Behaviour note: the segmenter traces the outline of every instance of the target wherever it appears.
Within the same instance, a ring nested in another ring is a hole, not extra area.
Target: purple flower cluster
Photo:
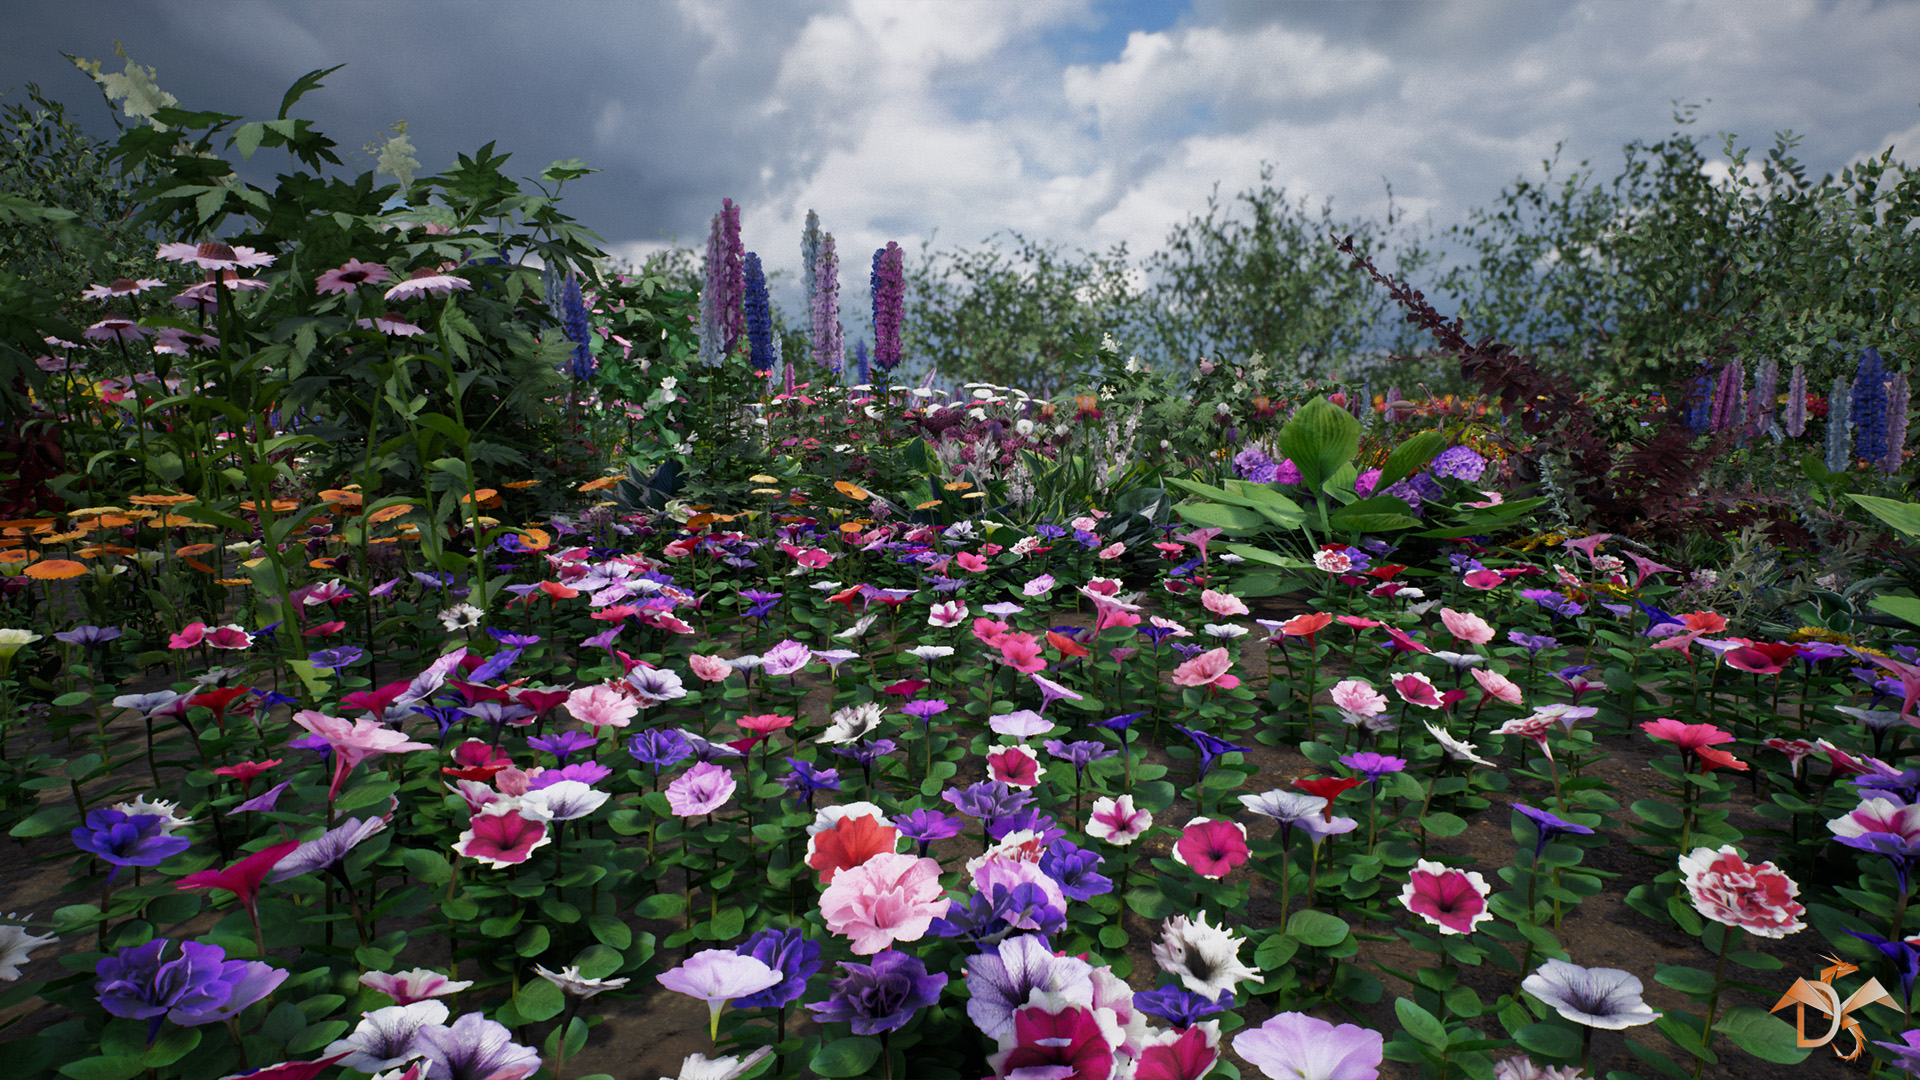
[[[1479,482],[1488,462],[1471,447],[1460,445],[1449,448],[1434,458],[1428,467],[1428,472],[1434,476],[1459,480],[1468,483]]]
[[[186,1027],[226,1020],[269,995],[289,974],[261,961],[226,960],[222,947],[189,941],[182,944],[182,954],[170,960],[164,958],[172,940],[159,937],[143,945],[125,948],[115,956],[103,958],[96,965],[96,997],[105,1010],[118,1017],[149,1020],[148,1042],[153,1039],[163,1018]]]
[[[904,253],[897,243],[890,241],[884,248],[875,251],[870,279],[873,308],[874,338],[873,366],[884,379],[901,361],[901,329],[904,312]]]

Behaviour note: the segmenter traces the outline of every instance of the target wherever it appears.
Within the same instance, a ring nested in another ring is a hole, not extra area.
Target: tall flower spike
[[[1856,432],[1855,441],[1858,456],[1876,462],[1885,457],[1887,440],[1885,425],[1888,400],[1887,372],[1879,354],[1875,348],[1867,348],[1861,353],[1851,390],[1850,421]]]
[[[744,286],[744,303],[746,330],[749,346],[749,360],[754,370],[763,373],[771,370],[776,358],[772,334],[770,301],[761,261],[757,253],[750,252],[745,255]]]
[[[875,251],[870,281],[873,302],[874,344],[873,365],[884,379],[901,361],[901,330],[904,306],[904,253],[897,243],[891,241],[883,248]]]
[[[745,333],[744,297],[745,293],[745,253],[741,238],[740,208],[730,199],[723,199],[721,218],[721,232],[722,246],[720,314],[724,331],[724,351],[731,353]]]
[[[1910,406],[1910,387],[1907,374],[1903,371],[1892,374],[1888,395],[1885,426],[1886,436],[1886,454],[1877,462],[1884,473],[1890,474],[1898,470],[1903,462],[1908,425],[1908,413]]]
[[[801,260],[803,280],[803,299],[810,309],[817,294],[818,284],[816,269],[823,235],[817,213],[810,209],[807,213],[804,223],[801,246]]]
[[[721,361],[724,351],[725,329],[721,315],[724,287],[722,280],[724,257],[723,221],[717,213],[711,220],[709,237],[705,256],[703,287],[701,293],[699,333],[699,356],[702,363],[708,366],[717,366]]]
[[[560,303],[563,329],[568,340],[574,343],[570,373],[575,380],[583,381],[592,376],[595,369],[595,363],[590,350],[590,326],[583,296],[577,279],[569,276],[561,290]]]
[[[1829,472],[1844,472],[1852,463],[1850,419],[1851,409],[1851,391],[1845,376],[1835,376],[1829,398],[1824,463]]]
[[[826,234],[821,238],[817,257],[812,265],[813,291],[811,310],[811,344],[814,362],[837,376],[845,364],[844,332],[839,320],[839,304],[838,259],[832,234]]]
[[[1736,357],[1728,361],[1722,369],[1713,397],[1711,424],[1712,430],[1718,433],[1730,431],[1741,414],[1744,385],[1744,373],[1742,361]]]
[[[1783,426],[1789,436],[1798,437],[1804,434],[1806,419],[1806,375],[1804,365],[1796,363],[1790,374],[1783,416]]]
[[[1748,398],[1744,426],[1746,434],[1754,438],[1765,434],[1772,422],[1778,386],[1778,362],[1776,358],[1767,357],[1756,372],[1753,391]]]

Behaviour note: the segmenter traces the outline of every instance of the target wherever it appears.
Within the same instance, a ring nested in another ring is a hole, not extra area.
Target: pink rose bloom
[[[1442,703],[1436,689],[1428,677],[1419,673],[1394,673],[1391,677],[1391,681],[1398,694],[1408,703],[1434,709],[1442,708]]]
[[[991,778],[1016,787],[1030,788],[1037,786],[1044,769],[1038,763],[1036,754],[1025,745],[1011,745],[997,748],[986,755]]]
[[[1389,704],[1387,699],[1363,679],[1347,679],[1339,682],[1331,690],[1332,703],[1344,713],[1357,718],[1365,718],[1383,713]]]
[[[626,727],[638,713],[639,704],[623,692],[603,684],[572,690],[563,706],[571,716],[596,731],[603,727]]]
[[[1094,802],[1086,827],[1088,834],[1096,839],[1120,846],[1127,845],[1144,833],[1151,825],[1151,815],[1146,809],[1136,809],[1132,796],[1128,794],[1117,797],[1101,797]]]
[[[1704,917],[1729,926],[1738,926],[1762,937],[1779,938],[1806,928],[1800,918],[1805,912],[1804,906],[1794,900],[1798,885],[1769,861],[1750,865],[1729,844],[1716,851],[1702,846],[1678,859],[1693,906]]]
[[[693,673],[703,681],[716,683],[723,682],[733,674],[733,668],[724,659],[695,654],[689,656],[689,665]]]
[[[1493,918],[1487,907],[1486,898],[1491,889],[1481,875],[1448,868],[1441,864],[1422,859],[1418,861],[1400,898],[1407,908],[1441,930],[1442,934],[1469,934],[1480,924]]]
[[[1228,673],[1232,663],[1224,646],[1201,654],[1179,665],[1172,673],[1172,680],[1175,685],[1192,687],[1213,686],[1223,689],[1233,689],[1240,685],[1238,677]]]
[[[1127,550],[1124,543],[1116,542],[1098,551],[1097,557],[1103,560],[1111,560],[1117,558]]]
[[[1352,568],[1352,559],[1343,551],[1320,550],[1313,555],[1313,563],[1318,569],[1331,574],[1344,574]]]
[[[691,817],[711,813],[727,802],[737,789],[737,783],[726,768],[712,762],[701,762],[667,785],[666,794],[672,812],[678,816]]]
[[[1477,667],[1471,670],[1473,676],[1480,686],[1487,698],[1494,699],[1517,706],[1523,703],[1522,690],[1504,675]]]
[[[1249,854],[1245,827],[1234,821],[1195,817],[1185,826],[1182,836],[1174,845],[1173,852],[1176,861],[1188,866],[1204,877],[1215,879],[1222,878],[1234,868],[1248,861]]]
[[[1229,617],[1249,614],[1249,609],[1240,599],[1228,593],[1208,589],[1203,591],[1201,597],[1204,608],[1215,616]]]
[[[501,802],[488,806],[470,820],[469,828],[463,832],[453,848],[456,853],[476,860],[496,869],[503,869],[528,861],[531,851],[551,842],[546,823],[525,818],[517,807],[494,813],[495,809],[507,805]]]
[[[919,940],[927,931],[933,918],[944,915],[949,904],[939,881],[940,867],[936,860],[895,853],[881,853],[861,865],[839,873],[821,896],[821,910],[830,932],[848,937],[855,955],[872,955],[898,942]]]
[[[1458,612],[1444,606],[1441,610],[1442,621],[1448,631],[1459,640],[1467,644],[1480,645],[1491,641],[1495,635],[1494,629],[1482,617],[1469,613]]]

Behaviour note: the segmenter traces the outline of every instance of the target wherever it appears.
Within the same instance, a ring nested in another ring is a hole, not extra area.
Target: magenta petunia
[[[1249,859],[1245,827],[1234,821],[1197,817],[1188,822],[1173,849],[1175,859],[1205,877],[1219,879]]]
[[[1418,861],[1400,898],[1403,905],[1446,934],[1469,934],[1482,922],[1492,919],[1486,899],[1490,889],[1481,874],[1449,868],[1439,863],[1423,859]]]
[[[547,824],[524,817],[518,808],[514,807],[495,812],[496,808],[510,806],[504,802],[490,804],[474,816],[454,847],[455,853],[474,859],[497,869],[504,869],[527,861],[532,851],[551,842]]]

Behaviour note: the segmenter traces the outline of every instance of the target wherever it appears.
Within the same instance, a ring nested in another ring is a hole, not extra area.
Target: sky
[[[1920,4],[1798,0],[833,0],[308,0],[90,0],[17,6],[0,43],[0,91],[37,83],[102,134],[113,131],[107,107],[62,51],[120,70],[116,41],[185,107],[271,119],[287,86],[308,70],[346,64],[295,109],[351,152],[403,119],[426,173],[494,141],[513,175],[532,177],[552,161],[577,157],[604,171],[567,185],[561,208],[601,236],[608,251],[636,259],[670,244],[700,248],[723,196],[742,204],[744,242],[793,288],[804,216],[814,209],[841,251],[843,297],[863,294],[870,251],[892,239],[912,251],[976,245],[1005,230],[1090,251],[1124,242],[1137,258],[1160,247],[1172,226],[1257,182],[1264,163],[1289,194],[1348,218],[1384,218],[1388,192],[1410,221],[1444,231],[1559,151],[1563,169],[1587,158],[1604,177],[1618,169],[1624,143],[1667,136],[1677,103],[1699,105],[1695,130],[1717,150],[1721,131],[1760,151],[1788,129],[1804,137],[1796,153],[1816,177],[1894,146],[1896,158],[1920,161],[1920,85],[1912,77]],[[346,159],[357,173],[373,163],[357,151]]]

